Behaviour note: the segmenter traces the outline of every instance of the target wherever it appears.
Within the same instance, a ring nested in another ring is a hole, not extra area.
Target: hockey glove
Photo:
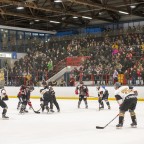
[[[8,96],[6,95],[2,97],[3,102],[4,101],[8,100]]]
[[[31,108],[32,106],[32,105],[31,101],[28,101],[28,104]]]
[[[78,90],[75,90],[75,94],[78,95]]]
[[[86,96],[89,97],[89,93],[87,92],[86,91]]]

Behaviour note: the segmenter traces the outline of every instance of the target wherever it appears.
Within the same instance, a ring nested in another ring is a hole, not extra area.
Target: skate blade
[[[131,126],[131,128],[137,128],[137,126]]]
[[[122,127],[116,127],[116,129],[122,129]]]
[[[9,118],[2,118],[2,120],[9,120]]]
[[[19,115],[24,115],[26,113],[19,113]]]

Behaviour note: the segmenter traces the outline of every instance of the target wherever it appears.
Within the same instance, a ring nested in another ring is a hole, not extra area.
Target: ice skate
[[[111,108],[109,105],[108,107],[109,111]]]
[[[80,107],[80,105],[78,105],[78,110]]]
[[[88,109],[88,105],[87,104],[85,108]]]
[[[99,109],[102,110],[104,109],[104,106],[100,106]]]
[[[137,124],[138,123],[134,122],[132,123],[131,124],[132,129],[133,128],[137,128]]]
[[[118,129],[122,128],[123,126],[123,124],[119,123],[121,124],[117,124],[116,127]]]
[[[46,107],[46,110],[48,114],[49,112],[49,107]]]
[[[3,114],[2,117],[2,119],[6,120],[10,118],[9,117]]]
[[[25,113],[24,110],[21,109],[19,112],[19,114],[24,114]]]
[[[56,112],[52,109],[50,109],[50,112],[52,113]]]
[[[28,113],[28,110],[24,110],[25,113]]]
[[[60,109],[58,109],[57,112],[60,112]]]
[[[18,106],[17,109],[18,111],[20,108],[20,106]]]

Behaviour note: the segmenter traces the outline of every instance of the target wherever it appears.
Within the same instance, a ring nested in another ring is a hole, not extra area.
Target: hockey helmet
[[[44,81],[43,80],[42,85],[46,86],[44,85],[47,85],[47,83],[48,82]]]
[[[22,85],[21,87],[22,89],[26,89],[26,85]]]
[[[114,84],[114,87],[115,89],[121,87],[121,83],[117,82]]]
[[[84,84],[83,81],[80,81],[80,84]]]
[[[96,88],[98,91],[100,89],[100,85],[97,85]]]
[[[34,90],[34,86],[29,86],[30,91],[33,91]]]
[[[43,90],[45,89],[40,89],[40,93],[43,93]]]

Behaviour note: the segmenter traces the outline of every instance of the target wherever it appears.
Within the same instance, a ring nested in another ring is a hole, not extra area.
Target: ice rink
[[[104,126],[118,114],[118,104],[114,101],[110,101],[111,105],[111,110],[107,109],[106,104],[104,110],[98,111],[98,102],[94,100],[88,102],[89,108],[85,110],[83,102],[81,105],[81,109],[77,109],[77,100],[58,100],[61,110],[60,114],[56,112],[53,114],[42,113],[40,114],[36,114],[30,109],[28,114],[20,115],[18,110],[16,109],[18,100],[16,99],[10,99],[7,103],[9,108],[7,114],[11,118],[8,120],[3,120],[0,117],[0,144],[11,144],[130,144],[143,144],[144,128],[144,102],[138,102],[136,111],[137,115],[138,127],[136,128],[131,128],[130,126],[131,120],[128,112],[126,113],[125,118],[124,127],[121,129],[116,129],[115,126],[118,122],[118,118],[116,119],[104,129],[100,130],[101,129],[96,129],[96,126]],[[40,108],[40,104],[39,99],[31,99],[32,103],[35,110],[37,110]],[[1,113],[3,108],[0,108]],[[57,110],[54,108],[55,112]]]

